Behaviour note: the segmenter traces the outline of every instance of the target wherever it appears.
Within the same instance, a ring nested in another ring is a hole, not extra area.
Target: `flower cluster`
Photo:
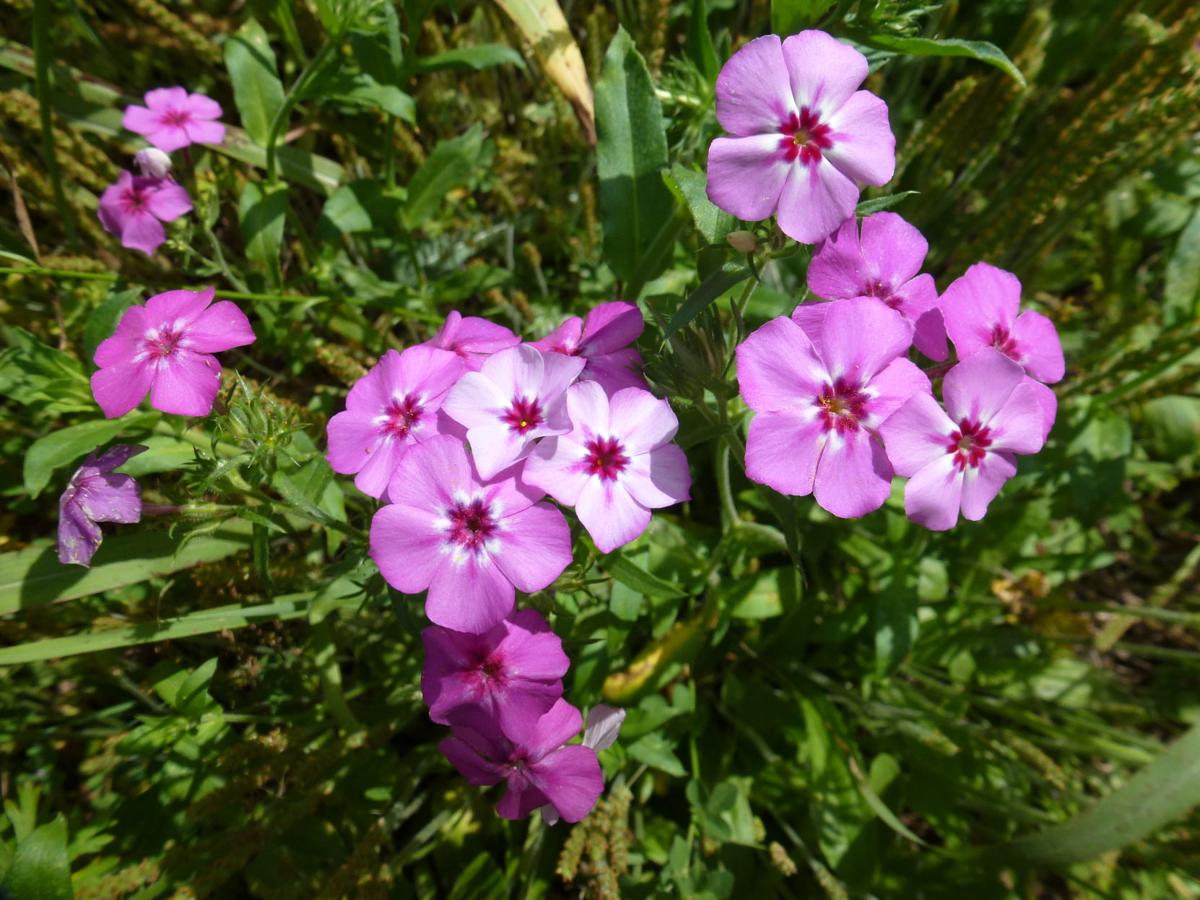
[[[546,805],[560,818],[575,822],[589,811],[603,786],[593,747],[565,743],[582,728],[580,712],[562,699],[562,682],[568,663],[558,639],[535,610],[514,611],[516,591],[532,593],[550,586],[572,560],[571,532],[563,512],[546,497],[572,509],[600,551],[609,552],[637,538],[647,527],[653,510],[688,500],[691,481],[685,456],[672,441],[679,424],[668,403],[651,394],[640,372],[642,358],[632,346],[645,326],[639,309],[631,303],[613,302],[597,305],[585,318],[572,317],[539,342],[527,343],[502,326],[452,311],[438,333],[424,344],[389,352],[349,390],[346,407],[328,423],[328,461],[336,472],[354,476],[358,489],[384,502],[370,524],[370,552],[386,582],[405,594],[425,593],[425,613],[433,624],[423,632],[427,656],[423,684],[432,719],[453,729],[441,749],[473,784],[509,783],[499,814],[515,819]]]
[[[145,106],[130,105],[125,111],[122,123],[126,129],[145,137],[153,145],[138,152],[134,158],[140,174],[122,170],[116,181],[101,194],[97,215],[106,230],[120,239],[123,246],[152,255],[166,239],[163,223],[171,222],[192,210],[192,203],[187,191],[171,177],[172,164],[168,153],[195,144],[219,145],[224,139],[226,127],[217,121],[223,113],[219,104],[205,96],[189,92],[181,87],[153,89],[144,95]]]

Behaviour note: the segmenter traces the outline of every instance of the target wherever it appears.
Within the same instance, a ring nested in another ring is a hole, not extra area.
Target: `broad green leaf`
[[[666,599],[677,599],[688,596],[683,590],[675,585],[647,572],[618,551],[604,558],[601,565],[615,580],[644,595]]]
[[[19,610],[96,594],[229,556],[250,547],[250,527],[248,523],[231,521],[222,524],[218,529],[189,538],[183,534],[172,536],[165,531],[117,531],[106,536],[90,568],[60,564],[54,546],[39,545],[11,553],[0,554],[0,616]]]
[[[783,599],[780,581],[781,570],[773,569],[768,571],[744,577],[721,588],[719,596],[723,605],[729,609],[729,615],[737,619],[757,620],[770,618],[781,615],[783,611]],[[788,584],[791,579],[785,579],[783,583]]]
[[[674,746],[659,732],[648,733],[627,747],[627,752],[630,757],[651,767],[673,776],[684,777],[687,773],[674,751]]]
[[[878,674],[884,675],[892,673],[908,655],[916,640],[918,631],[917,605],[918,601],[915,591],[898,571],[891,583],[876,596],[874,616],[875,636],[875,667]]]
[[[277,73],[276,58],[264,29],[255,19],[250,19],[225,43],[224,54],[241,123],[247,134],[260,146],[265,146],[273,119],[284,103],[284,90]]]
[[[269,272],[275,273],[278,269],[288,202],[288,190],[286,184],[266,185],[247,180],[239,199],[238,214],[247,259],[258,264]]]
[[[327,200],[318,221],[318,233],[332,236],[396,228],[403,202],[399,189],[392,191],[376,179],[361,179],[342,186]]]
[[[365,72],[350,72],[343,69],[331,69],[325,74],[314,79],[304,93],[308,97],[320,100],[339,99],[353,104],[381,110],[411,124],[416,122],[416,107],[413,98],[395,85],[381,82]]]
[[[1196,453],[1200,448],[1200,398],[1181,395],[1167,395],[1149,400],[1141,406],[1142,420],[1149,435],[1148,446],[1160,457],[1167,460],[1176,460],[1188,454]]]
[[[869,46],[907,56],[930,57],[965,57],[986,63],[1003,71],[1025,88],[1026,82],[1024,76],[1002,50],[989,42],[957,39],[937,39],[921,37],[908,37],[886,34],[872,34],[862,40]]]
[[[687,207],[696,227],[707,242],[714,244],[723,241],[728,233],[736,227],[737,221],[735,217],[719,208],[708,199],[706,188],[706,175],[675,163],[669,173],[663,173],[668,186]]]
[[[1164,318],[1168,325],[1188,321],[1195,315],[1200,298],[1200,207],[1197,208],[1178,238],[1167,264],[1164,294]]]
[[[600,184],[600,208],[606,261],[621,280],[632,281],[639,262],[656,235],[674,212],[673,200],[659,173],[668,165],[666,137],[661,107],[644,61],[624,28],[619,28],[607,51],[602,74],[596,88],[597,126],[598,130],[597,167]],[[647,273],[642,283],[658,275],[659,271]]]
[[[920,193],[913,190],[908,190],[863,201],[856,206],[856,214],[860,216],[866,216],[876,212],[890,209],[899,204],[908,197]]]
[[[686,299],[677,311],[672,315],[663,338],[668,340],[697,317],[705,308],[753,274],[749,268],[741,264],[727,263],[721,268],[711,273]]]
[[[68,833],[65,819],[60,815],[51,822],[37,828],[16,846],[4,885],[10,896],[24,900],[71,900],[74,896],[70,874],[70,863],[67,848]]]
[[[481,126],[476,124],[467,132],[459,137],[439,142],[412,178],[407,187],[408,194],[403,213],[404,224],[411,230],[422,227],[437,210],[449,192],[471,183],[479,167],[479,159],[483,151],[484,137]]]
[[[771,0],[771,27],[773,32],[780,35],[791,35],[814,25],[833,4],[833,0]]]
[[[464,68],[478,71],[495,66],[509,64],[524,68],[524,61],[520,54],[507,45],[491,43],[469,47],[461,47],[418,59],[417,71],[428,72],[454,68]]]
[[[134,412],[118,419],[96,420],[62,428],[39,439],[31,445],[25,455],[23,475],[26,490],[35,497],[47,486],[55,470],[81,459],[123,433],[129,438],[129,434],[147,426],[158,417],[156,413],[138,413]]]

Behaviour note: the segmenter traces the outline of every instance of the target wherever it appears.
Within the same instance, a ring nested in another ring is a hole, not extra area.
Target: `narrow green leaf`
[[[664,339],[669,339],[698,316],[707,306],[714,302],[732,288],[753,274],[749,268],[738,264],[729,263],[710,274],[686,299],[669,321]]]
[[[781,35],[791,35],[814,25],[833,4],[833,0],[770,0],[772,32]]]
[[[403,214],[404,223],[409,230],[420,228],[429,220],[450,191],[468,185],[477,171],[484,144],[484,136],[481,126],[476,124],[467,132],[459,137],[439,142],[412,178],[407,187],[408,194]]]
[[[1164,297],[1164,317],[1168,325],[1189,321],[1195,314],[1200,298],[1200,207],[1197,208],[1178,238],[1167,264]]]
[[[273,118],[284,103],[284,89],[278,76],[276,58],[264,29],[255,19],[249,19],[225,44],[224,55],[241,123],[248,135],[260,146],[265,146]]]
[[[509,64],[524,68],[524,60],[515,50],[504,44],[491,43],[469,47],[460,47],[430,56],[420,58],[417,63],[417,71],[428,72],[454,68],[463,68],[478,71],[495,66]]]
[[[737,221],[735,217],[716,206],[708,199],[706,187],[707,182],[706,175],[676,163],[664,177],[668,186],[687,207],[696,227],[708,243],[720,243],[735,228]]]
[[[866,216],[876,212],[890,209],[900,203],[908,197],[920,193],[914,190],[909,190],[860,202],[856,208],[856,214],[860,216]]]
[[[675,210],[673,200],[659,173],[668,163],[666,138],[661,107],[644,61],[624,28],[619,28],[605,55],[602,74],[596,86],[596,102],[598,137],[597,166],[600,183],[600,207],[606,262],[622,280],[632,280],[640,260],[652,240]],[[662,267],[648,274],[645,280],[655,277]]]
[[[869,46],[907,56],[934,57],[961,57],[973,59],[993,66],[1003,71],[1025,88],[1026,82],[1024,76],[1002,50],[989,42],[957,39],[937,39],[921,37],[908,37],[886,34],[873,34],[862,39]]]
[[[617,581],[634,590],[646,595],[666,599],[676,599],[688,596],[680,587],[650,574],[617,551],[605,557],[602,563],[603,568]]]
[[[24,900],[71,900],[74,896],[70,875],[70,865],[67,847],[68,832],[65,819],[60,815],[51,822],[37,828],[17,845],[4,885],[10,896]]]
[[[122,434],[132,432],[149,424],[158,414],[134,413],[118,419],[90,421],[59,429],[35,441],[26,453],[23,473],[25,488],[35,498],[47,485],[56,469],[76,461]]]

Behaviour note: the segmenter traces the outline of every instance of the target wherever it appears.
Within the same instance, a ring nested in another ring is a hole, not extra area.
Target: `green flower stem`
[[[341,43],[344,31],[339,28],[320,49],[304,68],[288,92],[272,120],[266,143],[266,167],[268,185],[278,184],[277,145],[280,134],[288,120],[291,112],[310,82]]]

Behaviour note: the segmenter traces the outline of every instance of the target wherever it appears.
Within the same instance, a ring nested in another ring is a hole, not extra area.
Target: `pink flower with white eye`
[[[426,591],[425,612],[433,623],[459,632],[482,634],[503,621],[513,609],[516,588],[529,593],[549,586],[571,561],[571,532],[561,512],[547,502],[538,502],[544,495],[519,481],[512,469],[487,482],[478,475],[460,440],[440,434],[411,448],[397,466],[387,491],[391,502],[375,513],[369,535],[370,554],[386,581],[401,592],[414,594]]]
[[[710,145],[707,170],[707,192],[712,203],[743,220],[758,221],[776,214],[781,231],[799,242],[813,244],[827,237],[854,213],[860,192],[859,183],[882,185],[891,179],[895,165],[895,140],[889,125],[887,104],[870,92],[857,90],[868,74],[868,64],[863,54],[823,32],[810,29],[781,41],[777,35],[762,36],[741,47],[723,66],[716,83],[717,119],[730,136],[717,138]]]
[[[1046,316],[1034,311],[1020,312],[1021,284],[1015,275],[983,262],[971,266],[965,274],[950,284],[942,296],[941,306],[946,328],[960,361],[965,361],[984,348],[995,349],[1017,362],[1032,379],[1043,411],[1044,435],[1048,434],[1057,414],[1057,399],[1052,389],[1044,386],[1061,380],[1065,372],[1065,358],[1055,326]]]
[[[89,454],[71,479],[60,499],[60,516],[58,530],[58,556],[61,563],[88,567],[103,538],[98,522],[136,523],[141,519],[142,505],[139,486],[134,478],[128,475],[115,473],[115,469],[149,448],[139,445],[115,445],[101,455]]]
[[[894,212],[880,212],[861,220],[861,236],[856,218],[847,219],[835,234],[826,239],[809,265],[807,279],[810,290],[819,297],[829,300],[866,296],[875,297],[899,312],[914,326],[914,345],[928,358],[940,361],[947,357],[945,329],[938,306],[938,294],[931,274],[918,274],[928,251],[928,243],[919,231]],[[799,308],[793,319],[809,314],[822,315],[824,304],[811,304]]]
[[[642,334],[645,322],[636,304],[620,301],[615,301],[596,305],[583,320],[576,316],[570,317],[546,337],[529,345],[542,351],[582,357],[587,361],[580,378],[597,381],[610,394],[627,387],[648,387],[641,375],[642,356],[630,346]]]
[[[751,479],[790,496],[814,495],[819,506],[841,518],[859,517],[880,507],[889,495],[893,470],[876,435],[879,425],[915,393],[930,393],[929,379],[903,355],[911,344],[912,327],[899,313],[870,297],[831,301],[818,329],[808,332],[789,317],[777,317],[754,332],[737,348],[737,374],[742,397],[755,414],[748,429],[745,470]]]
[[[162,223],[172,221],[184,215],[192,209],[190,198],[185,189],[170,179],[136,176],[122,170],[116,182],[105,189],[99,200],[97,215],[105,230],[119,238],[124,247],[139,250],[150,257],[167,238]]]
[[[668,403],[639,388],[625,388],[609,397],[597,382],[578,382],[567,391],[567,406],[572,426],[570,433],[541,441],[525,463],[522,478],[528,483],[544,490],[561,503],[572,507],[600,551],[607,553],[637,538],[649,524],[652,509],[670,506],[688,499],[691,480],[686,457],[679,447],[671,442],[679,423]]]
[[[451,391],[444,404],[445,413],[467,429],[466,437],[481,476],[486,479],[526,457],[538,438],[566,433],[571,427],[564,401],[564,393],[585,366],[585,360],[554,353],[543,353],[527,344],[496,352],[484,362],[479,372],[467,372]]]
[[[493,353],[521,344],[520,338],[509,329],[479,317],[464,317],[455,310],[447,314],[442,329],[424,345],[449,351],[458,355],[469,371],[479,371],[484,361]]]
[[[603,790],[603,776],[594,750],[580,744],[565,744],[579,733],[582,723],[580,712],[564,700],[560,700],[541,718],[514,721],[503,729],[479,708],[465,710],[453,720],[453,737],[441,741],[439,750],[471,784],[491,786],[505,780],[508,788],[497,806],[498,815],[507,819],[522,819],[538,808],[548,805],[567,822],[580,822],[592,809]]]
[[[1042,409],[1034,383],[1025,377],[1019,365],[997,351],[987,347],[951,369],[942,381],[945,410],[928,394],[916,394],[879,427],[896,473],[910,477],[905,490],[905,508],[910,519],[932,530],[947,530],[956,524],[960,511],[967,520],[982,520],[992,499],[1016,470],[1015,454],[1035,454],[1044,444]]]
[[[466,368],[454,353],[417,345],[401,352],[389,350],[369,372],[356,382],[347,396],[346,409],[332,417],[327,424],[329,448],[326,456],[334,472],[354,475],[358,489],[375,498],[384,498],[392,475],[399,462],[412,446],[442,431],[438,412],[446,396]]]
[[[127,308],[113,335],[100,343],[93,356],[98,369],[91,377],[93,395],[107,418],[118,418],[136,407],[149,391],[151,406],[163,412],[187,416],[208,415],[219,389],[220,364],[212,354],[253,343],[255,335],[245,314],[230,300],[213,303],[214,289],[200,291],[178,290],[154,295],[144,304]]]
[[[144,96],[146,106],[130,105],[125,109],[122,125],[128,130],[143,136],[158,149],[169,152],[186,147],[194,143],[217,145],[223,142],[225,135],[225,126],[217,121],[222,115],[222,109],[217,102],[201,94],[190,93],[183,87],[150,89]]]

